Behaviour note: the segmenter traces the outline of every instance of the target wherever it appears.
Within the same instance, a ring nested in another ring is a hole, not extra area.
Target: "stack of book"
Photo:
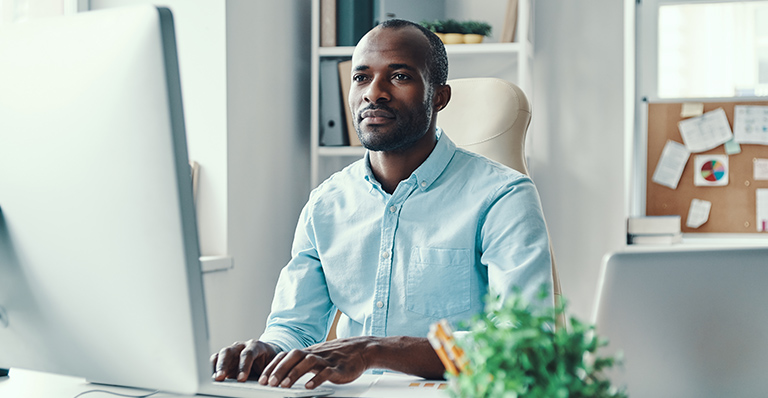
[[[634,217],[629,218],[627,224],[627,244],[672,244],[682,242],[681,223],[681,218],[678,214],[669,216],[656,216]]]

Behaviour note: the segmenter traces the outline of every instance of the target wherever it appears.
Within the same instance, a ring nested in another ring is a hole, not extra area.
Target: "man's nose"
[[[366,91],[364,94],[364,100],[369,103],[373,103],[386,102],[390,100],[390,95],[386,79],[378,78],[374,78],[368,86]]]

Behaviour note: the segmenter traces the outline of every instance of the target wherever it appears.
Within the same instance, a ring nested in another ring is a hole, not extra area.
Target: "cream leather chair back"
[[[494,78],[467,78],[447,81],[452,89],[452,96],[448,105],[438,114],[437,125],[460,147],[482,155],[508,166],[524,174],[528,174],[525,152],[525,138],[531,118],[531,106],[524,92],[517,86],[505,80]],[[550,244],[552,260],[553,287],[556,305],[561,305],[563,298],[553,252]],[[565,315],[561,314],[556,321],[556,327],[567,327]]]

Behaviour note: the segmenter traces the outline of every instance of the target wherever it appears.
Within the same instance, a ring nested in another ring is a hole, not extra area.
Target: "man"
[[[515,285],[532,301],[543,284],[552,285],[549,244],[537,193],[529,177],[480,156],[458,149],[436,126],[436,114],[448,104],[452,89],[447,84],[447,59],[444,47],[435,35],[410,21],[392,20],[379,25],[364,36],[354,51],[349,103],[359,138],[368,151],[366,157],[334,175],[313,191],[301,215],[294,239],[291,260],[281,273],[266,330],[260,339],[231,345],[212,357],[215,380],[257,378],[261,384],[288,387],[308,371],[316,374],[305,386],[312,389],[325,381],[347,384],[369,369],[389,369],[432,379],[441,378],[445,370],[425,337],[430,324],[444,317],[454,324],[483,310],[483,298],[489,290],[505,297]],[[331,319],[337,308],[341,311],[336,340],[324,342]]]

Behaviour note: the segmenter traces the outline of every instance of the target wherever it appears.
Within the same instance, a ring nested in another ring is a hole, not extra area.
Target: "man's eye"
[[[362,82],[366,80],[366,76],[364,75],[354,75],[352,78],[353,81],[356,82]]]
[[[411,78],[409,76],[404,74],[399,73],[397,74],[396,74],[392,77],[396,80],[407,80]]]

